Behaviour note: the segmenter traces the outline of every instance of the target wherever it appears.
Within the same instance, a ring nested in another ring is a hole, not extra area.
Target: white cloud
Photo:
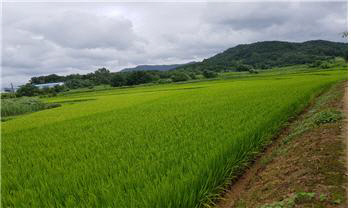
[[[30,31],[35,34],[53,42],[61,46],[71,48],[113,48],[123,50],[128,48],[134,45],[134,42],[142,40],[133,32],[132,24],[131,21],[122,17],[106,17],[82,12],[72,11],[66,11],[43,19],[40,17],[29,18],[18,23],[17,27]]]
[[[88,73],[103,66],[115,71],[138,64],[164,64],[188,62],[195,60],[201,60],[237,44],[268,40],[302,41],[314,39],[325,39],[335,41],[345,41],[340,37],[340,32],[347,30],[347,2],[274,2],[190,3],[109,3],[3,3],[3,11],[2,82],[6,87],[11,82],[18,84],[26,82],[33,76],[52,74]]]

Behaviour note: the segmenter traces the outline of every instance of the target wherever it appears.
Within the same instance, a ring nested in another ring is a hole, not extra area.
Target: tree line
[[[74,74],[63,76],[52,74],[46,76],[32,77],[28,83],[20,87],[16,92],[16,96],[30,96],[45,95],[54,96],[61,92],[63,92],[71,89],[86,88],[92,88],[99,85],[110,85],[113,87],[130,86],[151,83],[157,83],[161,84],[175,82],[179,82],[198,79],[201,78],[213,78],[218,76],[218,73],[206,70],[204,71],[191,71],[189,72],[173,70],[165,71],[150,70],[146,71],[118,72],[112,72],[105,68],[101,68],[93,72],[84,75],[78,74]],[[52,87],[40,88],[35,85],[50,83],[56,83],[61,81],[65,84]]]

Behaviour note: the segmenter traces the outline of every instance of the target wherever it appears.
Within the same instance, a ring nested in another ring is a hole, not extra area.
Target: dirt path
[[[343,112],[344,116],[342,130],[341,138],[343,139],[344,144],[344,148],[343,153],[344,151],[344,156],[342,160],[341,161],[345,164],[345,168],[348,169],[348,84],[349,83],[345,82],[344,87],[343,106]],[[348,184],[347,182],[346,189],[346,194],[345,196],[347,200],[348,198],[348,194],[347,192],[348,188]],[[346,176],[348,176],[348,170],[345,171]],[[348,207],[347,204],[346,207]]]
[[[348,129],[348,86],[347,81],[344,86],[344,90],[343,105],[344,120],[343,124],[342,137],[344,141],[345,147],[344,154],[345,154],[344,158],[346,166],[345,166],[347,169],[348,165]]]
[[[347,82],[336,85],[317,99],[312,105],[283,131],[274,142],[254,164],[233,184],[231,188],[218,203],[216,207],[330,207],[347,207],[347,145],[347,112]]]

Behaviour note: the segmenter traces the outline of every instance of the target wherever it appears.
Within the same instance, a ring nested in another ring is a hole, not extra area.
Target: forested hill
[[[220,71],[240,71],[240,68],[244,65],[248,65],[257,69],[264,69],[279,66],[285,66],[289,65],[311,63],[317,60],[323,60],[335,57],[347,57],[347,43],[342,43],[320,40],[316,40],[314,41],[307,41],[302,43],[298,43],[277,41],[270,41],[258,42],[250,44],[242,44],[232,48],[230,48],[221,53],[197,63],[185,65],[177,68],[177,70],[189,70],[194,71],[198,70],[203,71],[203,70]]]

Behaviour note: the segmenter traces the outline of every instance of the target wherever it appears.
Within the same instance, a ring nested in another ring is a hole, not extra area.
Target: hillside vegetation
[[[248,68],[252,67],[258,69],[266,69],[268,68],[285,66],[297,64],[305,64],[312,63],[319,60],[326,60],[338,57],[342,57],[347,59],[347,44],[320,40],[313,41],[309,41],[301,43],[297,43],[276,41],[267,41],[248,44],[242,44],[232,48],[230,48],[210,58],[205,59],[201,62],[187,65],[177,68],[177,70],[196,71],[201,71],[208,70],[220,72],[223,71],[247,71]]]

